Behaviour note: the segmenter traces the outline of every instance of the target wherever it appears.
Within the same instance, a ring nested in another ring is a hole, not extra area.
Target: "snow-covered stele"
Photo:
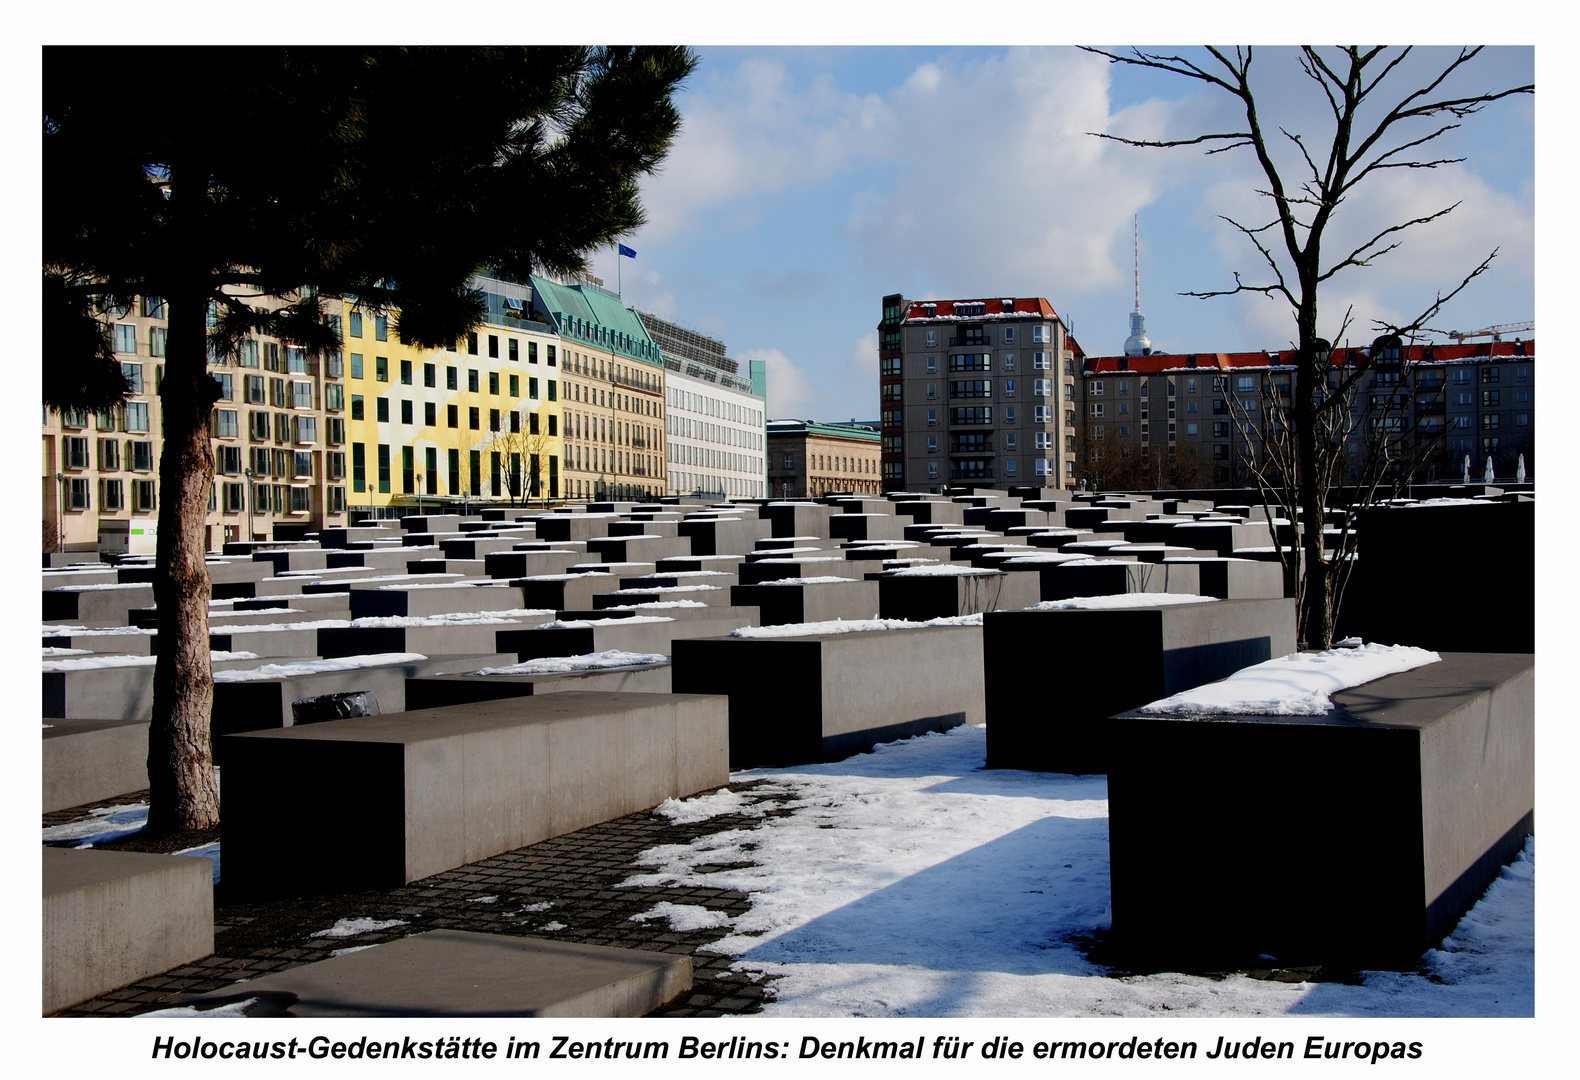
[[[1102,610],[1144,608],[1213,602],[1218,598],[1191,594],[1155,593],[1127,593],[1090,597],[1078,597],[1040,602],[1025,609],[1037,611],[1068,610]]]
[[[491,675],[524,676],[581,672],[667,663],[669,657],[663,654],[648,654],[614,650],[568,657],[543,657],[506,666],[480,669],[469,674],[481,676]]]
[[[255,669],[216,671],[213,676],[215,683],[265,681],[391,665],[416,663],[427,659],[426,655],[415,653],[381,653],[280,664],[267,664]]]
[[[1146,715],[1191,716],[1230,715],[1297,716],[1322,716],[1333,710],[1329,695],[1382,677],[1440,661],[1439,654],[1411,646],[1388,646],[1374,643],[1319,652],[1296,653],[1248,667],[1218,682],[1205,684],[1144,706],[1135,711]]]

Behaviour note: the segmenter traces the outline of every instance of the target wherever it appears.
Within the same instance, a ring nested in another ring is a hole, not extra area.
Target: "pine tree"
[[[657,169],[680,126],[672,95],[697,63],[694,54],[679,47],[343,48],[191,48],[49,48],[44,55],[44,387],[47,406],[102,408],[127,392],[99,317],[139,295],[165,298],[169,329],[161,398],[164,419],[155,597],[160,641],[150,736],[151,833],[206,829],[219,821],[209,736],[212,696],[203,523],[214,470],[207,424],[219,388],[208,372],[209,357],[233,355],[247,336],[265,332],[317,354],[340,347],[338,329],[323,317],[319,296],[343,296],[366,310],[392,312],[399,339],[422,348],[451,347],[482,319],[482,298],[466,284],[480,270],[523,280],[530,272],[581,272],[589,252],[642,225],[639,179]]]

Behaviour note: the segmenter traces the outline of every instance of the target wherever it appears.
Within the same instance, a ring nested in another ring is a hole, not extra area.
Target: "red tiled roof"
[[[1018,298],[998,297],[994,298],[929,301],[911,301],[907,309],[904,321],[921,321],[934,318],[943,319],[976,318],[996,317],[1000,318],[1020,316],[1029,317],[1058,318],[1056,312],[1045,298]],[[984,304],[984,315],[955,315],[956,304]],[[1004,300],[1012,300],[1012,311],[1005,311]]]
[[[1276,353],[1262,352],[1174,354],[1155,354],[1147,356],[1129,356],[1087,357],[1083,366],[1084,374],[1113,374],[1121,371],[1143,374],[1158,374],[1168,371],[1194,370],[1188,364],[1189,357],[1195,356],[1195,370],[1224,370],[1295,366],[1296,350],[1284,350]],[[1501,358],[1515,358],[1517,344],[1523,344],[1523,358],[1535,358],[1534,339],[1520,343],[1513,341],[1408,346],[1405,352],[1408,361],[1439,364]],[[1343,363],[1350,351],[1358,357],[1368,355],[1369,349],[1341,349],[1335,350]],[[1430,360],[1424,355],[1427,348],[1433,349]]]

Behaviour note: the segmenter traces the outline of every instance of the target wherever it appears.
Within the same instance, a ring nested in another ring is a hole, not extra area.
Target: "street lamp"
[[[246,467],[243,472],[247,482],[247,497],[246,504],[243,509],[248,525],[249,542],[254,541],[253,520],[253,514],[255,506],[255,490],[253,482],[254,472],[251,467]]]
[[[419,517],[423,512],[423,483],[424,477],[421,471],[415,473],[415,477],[418,499]]]
[[[57,470],[56,479],[60,486],[60,491],[57,500],[57,549],[63,551],[65,546],[64,527],[64,510],[66,502],[67,476],[62,472]]]

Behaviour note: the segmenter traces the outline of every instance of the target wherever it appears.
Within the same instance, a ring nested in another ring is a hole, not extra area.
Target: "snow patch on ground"
[[[1534,841],[1436,951],[1428,952],[1416,972],[1361,972],[1361,984],[1276,982],[1237,975],[1216,979],[1172,973],[1120,977],[1088,961],[1074,939],[1110,924],[1106,778],[984,769],[986,729],[964,727],[885,745],[842,762],[735,774],[759,782],[751,794],[775,796],[790,815],[765,817],[757,828],[734,830],[642,852],[627,886],[673,885],[745,891],[753,903],[711,950],[737,958],[735,970],[780,976],[769,1016],[1503,1016],[1534,1016]]]
[[[47,844],[59,844],[69,841],[80,841],[70,846],[90,847],[97,843],[105,843],[140,831],[146,826],[149,809],[148,803],[112,805],[91,810],[88,817],[77,821],[42,828],[42,841]]]
[[[424,654],[404,652],[372,654],[281,664],[268,664],[255,669],[214,672],[214,682],[237,682],[262,681],[399,664],[408,664],[428,659]]]
[[[673,824],[693,824],[726,814],[738,813],[760,818],[764,811],[739,794],[726,787],[710,794],[684,800],[669,798],[654,808],[653,813],[666,818]]]
[[[370,945],[360,945],[331,950],[328,955],[331,958],[347,955],[378,947],[375,943]]]
[[[670,658],[663,654],[647,654],[613,650],[607,650],[602,652],[568,657],[544,657],[502,667],[480,669],[469,674],[475,675],[537,675],[587,671],[664,663]]]
[[[384,930],[408,924],[405,920],[377,920],[366,917],[340,919],[330,928],[312,933],[310,937],[337,939],[347,938],[366,933]]]
[[[1330,694],[1389,675],[1440,661],[1439,654],[1411,646],[1389,646],[1372,643],[1350,648],[1292,654],[1246,668],[1218,682],[1207,684],[1149,704],[1136,711],[1147,714],[1189,717],[1223,715],[1320,716],[1332,711]]]
[[[565,929],[567,925],[556,921],[552,921],[538,928],[540,932],[554,932]]]
[[[725,913],[699,905],[685,905],[662,901],[647,911],[631,916],[629,921],[644,922],[661,918],[668,920],[673,931],[686,932],[710,929],[731,925],[733,920]]]
[[[1040,602],[1026,609],[1039,611],[1143,608],[1212,602],[1218,598],[1191,594],[1153,593],[1129,593],[1091,597],[1080,597]]]
[[[137,1018],[150,1019],[207,1018],[226,1018],[247,1017],[248,1009],[258,1003],[258,998],[249,998],[242,1001],[228,1003],[211,1009],[201,1010],[193,1006],[185,1006],[162,1009],[136,1014]]]

